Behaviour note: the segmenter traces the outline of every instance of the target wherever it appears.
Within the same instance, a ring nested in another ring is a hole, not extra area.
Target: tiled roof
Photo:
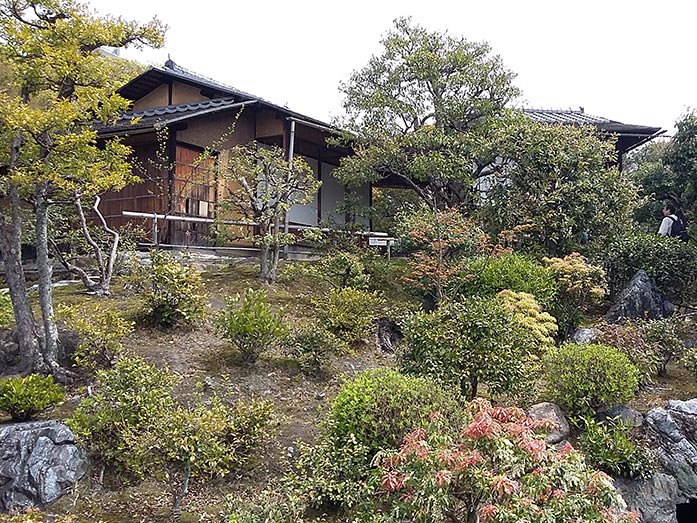
[[[120,134],[141,129],[148,129],[165,125],[195,117],[240,107],[244,105],[253,104],[255,100],[240,102],[230,96],[216,99],[192,103],[165,106],[140,110],[129,111],[123,114],[117,123],[106,125],[98,123],[96,127],[100,135],[111,134]]]
[[[583,111],[565,110],[535,109],[522,109],[533,120],[541,123],[552,124],[581,125],[593,125],[613,123],[621,123],[604,118],[587,114]]]
[[[123,114],[121,119],[129,119],[177,114],[181,114],[210,108],[225,107],[236,103],[235,98],[229,97],[215,99],[192,103],[173,105],[134,111],[129,111]]]

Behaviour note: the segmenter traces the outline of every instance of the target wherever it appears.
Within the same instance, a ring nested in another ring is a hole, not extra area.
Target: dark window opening
[[[697,522],[697,500],[693,499],[688,503],[678,504],[676,508],[677,519],[678,523],[693,523]]]

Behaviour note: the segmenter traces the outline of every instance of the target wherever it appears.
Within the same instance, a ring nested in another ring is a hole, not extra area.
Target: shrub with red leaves
[[[624,504],[612,485],[612,479],[605,474],[587,467],[581,454],[569,444],[556,448],[547,446],[538,433],[543,428],[549,428],[549,423],[532,420],[521,409],[493,407],[486,400],[476,399],[468,407],[468,422],[455,437],[451,431],[442,430],[442,419],[433,415],[428,429],[417,428],[405,437],[402,446],[394,452],[379,454],[375,459],[381,486],[371,512],[381,521],[436,523],[473,523],[478,521],[490,523],[539,522],[555,521],[613,523],[637,523],[638,513],[624,511]]]

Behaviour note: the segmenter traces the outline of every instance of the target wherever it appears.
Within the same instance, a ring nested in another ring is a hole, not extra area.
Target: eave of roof
[[[307,117],[301,114],[260,99],[238,101],[232,97],[224,97],[215,99],[192,103],[165,106],[135,111],[128,111],[121,116],[117,123],[108,125],[100,123],[96,124],[98,135],[103,138],[132,134],[136,132],[143,132],[147,130],[155,130],[176,123],[204,116],[242,108],[252,105],[262,106],[279,112],[285,115],[287,119],[291,119],[301,124],[305,124],[325,132],[332,132],[336,129],[321,121]]]

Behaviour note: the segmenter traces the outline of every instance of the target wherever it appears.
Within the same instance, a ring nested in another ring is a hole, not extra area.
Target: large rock
[[[611,424],[619,421],[634,428],[643,426],[644,418],[640,412],[628,406],[622,405],[617,405],[605,411],[598,412],[595,416],[595,419],[600,422],[611,423]]]
[[[658,473],[647,479],[635,479],[615,478],[615,486],[625,501],[629,510],[635,510],[640,513],[642,523],[677,523],[676,505],[688,501],[681,496],[676,480],[671,476],[662,473]]]
[[[553,430],[546,436],[545,441],[550,444],[554,444],[559,443],[567,438],[570,433],[570,427],[560,407],[554,403],[544,402],[532,406],[527,410],[530,417],[536,420],[550,420],[554,422],[557,428]]]
[[[53,420],[22,423],[0,426],[0,511],[18,510],[33,507],[42,507],[55,501],[63,495],[67,489],[83,476],[87,468],[87,462],[83,452],[75,445],[74,436],[68,427]]]
[[[639,270],[625,288],[619,294],[614,304],[604,318],[610,323],[618,323],[626,319],[660,319],[672,316],[675,307],[658,292],[652,279],[644,270]]]
[[[665,471],[676,479],[678,487],[684,497],[693,499],[697,497],[697,398],[687,401],[670,400],[665,408],[656,408],[649,411],[645,417],[646,432],[652,443],[651,447],[654,451]]]

